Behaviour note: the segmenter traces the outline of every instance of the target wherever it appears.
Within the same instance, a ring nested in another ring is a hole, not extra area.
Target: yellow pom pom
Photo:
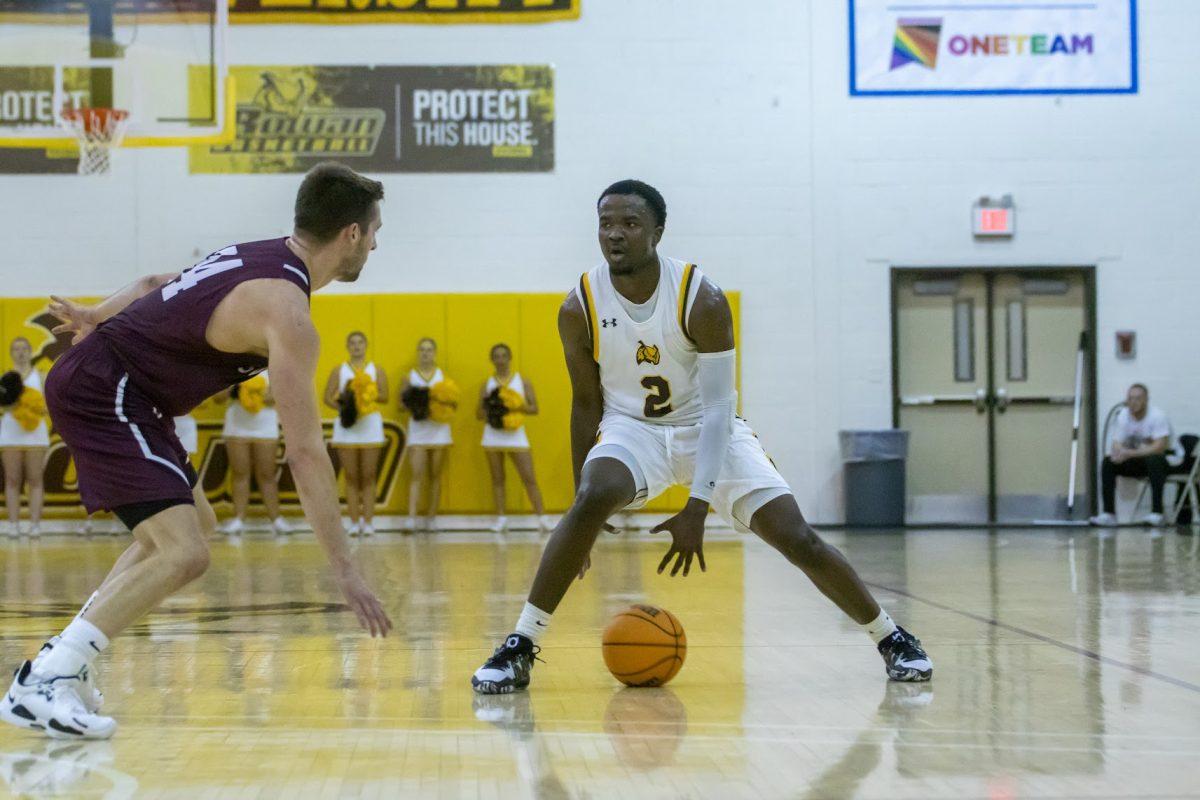
[[[430,387],[430,419],[439,423],[449,423],[453,418],[461,395],[461,391],[456,383],[451,380],[446,379]]]
[[[349,383],[349,387],[355,396],[357,411],[360,417],[376,412],[378,408],[377,400],[378,396],[378,388],[375,382],[365,370],[356,370],[354,377]]]
[[[257,413],[265,407],[265,397],[268,385],[266,378],[259,374],[240,384],[238,391],[238,401],[248,413]]]
[[[453,380],[446,379],[430,387],[430,399],[431,403],[441,403],[453,406],[457,406],[461,396],[461,390]]]
[[[12,415],[26,432],[31,432],[36,430],[46,417],[48,412],[45,403],[44,397],[40,391],[27,386],[23,390],[16,405],[12,408]]]
[[[503,416],[503,428],[510,431],[519,429],[523,426],[525,417],[524,413],[517,411],[510,411]]]
[[[510,413],[522,409],[525,404],[525,398],[515,390],[506,386],[500,388],[498,396]]]

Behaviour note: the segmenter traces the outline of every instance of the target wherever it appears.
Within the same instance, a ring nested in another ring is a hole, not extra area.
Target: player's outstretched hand
[[[52,330],[53,334],[68,333],[72,334],[71,344],[76,344],[92,332],[97,327],[93,306],[85,305],[57,296],[52,295],[49,307],[50,313],[63,322]]]
[[[356,568],[350,567],[343,571],[335,573],[337,583],[351,609],[354,611],[362,627],[370,632],[372,637],[378,636],[385,637],[393,625],[378,599],[368,586]]]
[[[709,504],[691,497],[683,510],[674,516],[651,529],[652,534],[668,531],[672,537],[672,545],[658,566],[657,572],[661,574],[674,556],[675,562],[670,573],[671,577],[676,576],[682,568],[684,578],[689,575],[693,558],[697,558],[701,571],[707,571],[702,549],[705,523]]]

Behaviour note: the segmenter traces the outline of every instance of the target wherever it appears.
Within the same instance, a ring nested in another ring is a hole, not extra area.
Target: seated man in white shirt
[[[1163,493],[1169,465],[1165,456],[1170,438],[1170,425],[1163,411],[1148,404],[1148,387],[1136,382],[1128,390],[1125,408],[1119,412],[1115,422],[1114,441],[1111,454],[1105,458],[1102,467],[1102,485],[1103,513],[1090,519],[1093,525],[1112,526],[1117,524],[1115,513],[1115,484],[1117,476],[1149,478],[1152,496],[1152,512],[1140,521],[1155,527],[1163,522]]]

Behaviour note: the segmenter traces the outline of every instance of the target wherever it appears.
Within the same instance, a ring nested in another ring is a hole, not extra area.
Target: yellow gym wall
[[[439,343],[438,361],[445,375],[460,385],[463,399],[452,425],[454,443],[443,480],[442,513],[491,514],[490,478],[481,442],[484,423],[475,417],[480,388],[492,372],[488,354],[493,343],[506,342],[513,349],[515,369],[535,387],[541,413],[526,420],[536,471],[549,512],[565,511],[573,495],[569,436],[570,388],[557,333],[557,314],[565,294],[550,294],[417,294],[319,295],[313,298],[311,314],[324,342],[314,388],[320,397],[330,371],[346,357],[344,344],[348,332],[361,329],[369,339],[368,357],[387,372],[391,395],[383,413],[386,422],[402,427],[408,421],[399,404],[399,386],[415,363],[417,340],[428,335]],[[44,372],[61,347],[52,334],[44,298],[0,298],[0,328],[5,346],[3,368],[8,369],[7,345],[16,335],[30,338],[35,354],[45,353],[37,366]],[[405,465],[390,483],[388,465],[400,455],[390,445],[380,466],[378,513],[406,514],[409,473]],[[200,427],[200,451],[196,459],[197,468],[223,469],[223,457],[211,464],[219,438],[224,405],[209,401],[194,411]],[[47,475],[47,515],[70,516],[78,514],[71,469],[58,467],[63,480]],[[511,514],[531,511],[518,477],[508,468],[508,503]],[[678,487],[646,507],[651,511],[677,509],[686,498],[686,490]],[[204,482],[219,511],[227,500],[226,481],[211,476]],[[298,511],[297,500],[286,479],[281,487],[284,502]],[[51,467],[62,464],[61,443],[52,435]],[[729,293],[736,331],[739,324],[739,296]],[[328,427],[336,413],[321,404]]]

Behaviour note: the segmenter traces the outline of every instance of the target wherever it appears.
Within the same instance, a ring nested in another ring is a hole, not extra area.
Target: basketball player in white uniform
[[[607,188],[598,201],[599,241],[606,263],[586,273],[560,309],[559,327],[573,388],[571,438],[577,491],[575,501],[548,541],[527,602],[514,630],[471,679],[477,693],[510,693],[528,686],[538,641],[575,576],[585,573],[595,538],[610,516],[623,508],[638,507],[675,484],[690,486],[690,498],[681,512],[652,530],[670,532],[673,541],[657,570],[688,576],[694,559],[704,571],[703,540],[705,520],[710,506],[739,531],[752,531],[781,552],[871,637],[883,657],[889,678],[901,681],[927,681],[933,666],[915,637],[898,627],[880,607],[841,553],[821,540],[804,519],[791,492],[745,422],[735,416],[735,352],[731,311],[723,292],[691,265],[656,253],[664,230],[667,205],[657,190],[639,181],[621,181]]]
[[[379,410],[360,415],[349,427],[344,426],[339,415],[334,420],[331,440],[345,474],[345,490],[349,517],[348,532],[352,535],[372,535],[377,471],[380,452],[386,442],[382,414]],[[349,359],[332,370],[327,381],[324,398],[325,405],[339,411],[339,398],[353,382],[358,372],[364,372],[376,387],[375,404],[382,407],[389,401],[386,371],[366,359],[368,340],[362,331],[353,331],[347,337],[346,343]]]

